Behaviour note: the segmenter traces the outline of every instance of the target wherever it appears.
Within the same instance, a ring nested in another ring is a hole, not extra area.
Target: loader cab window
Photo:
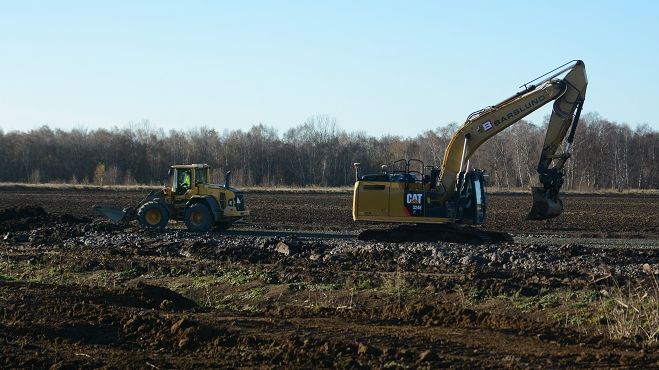
[[[185,194],[190,188],[191,182],[191,169],[184,170],[186,169],[176,169],[175,172],[174,179],[173,188],[176,194],[181,195]]]
[[[206,169],[202,169],[204,168],[200,169],[195,169],[195,184],[199,185],[200,184],[206,184],[207,182],[206,173],[207,173]]]

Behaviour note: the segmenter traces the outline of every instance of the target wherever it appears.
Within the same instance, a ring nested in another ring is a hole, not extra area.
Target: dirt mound
[[[14,219],[18,219],[38,217],[43,217],[47,215],[47,213],[42,206],[26,206],[20,207],[16,207],[0,210],[0,221],[5,221]]]
[[[26,231],[42,227],[51,226],[54,224],[66,224],[70,225],[83,223],[87,223],[91,219],[84,217],[79,217],[68,214],[55,215],[47,212],[43,207],[28,205],[9,208],[0,210],[0,232],[7,233],[5,232]]]
[[[142,303],[144,308],[148,308],[170,310],[184,310],[191,309],[197,306],[195,302],[173,291],[163,287],[151,285],[140,282],[131,287],[125,288],[120,296],[133,298]]]

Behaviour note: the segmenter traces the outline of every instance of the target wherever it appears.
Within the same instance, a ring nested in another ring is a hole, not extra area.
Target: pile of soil
[[[0,210],[0,233],[31,230],[41,227],[45,227],[52,226],[56,224],[68,224],[70,225],[90,222],[90,218],[74,216],[69,214],[50,215],[42,206],[26,205],[28,206],[19,206]]]

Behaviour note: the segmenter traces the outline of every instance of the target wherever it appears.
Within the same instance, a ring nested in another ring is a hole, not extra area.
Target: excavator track
[[[514,242],[512,237],[509,233],[486,230],[470,226],[453,224],[436,224],[432,225],[420,224],[418,225],[402,225],[388,229],[371,229],[365,230],[358,235],[358,240],[389,242],[434,242],[439,241],[459,243],[465,243],[478,245],[483,244],[493,244],[509,242]]]

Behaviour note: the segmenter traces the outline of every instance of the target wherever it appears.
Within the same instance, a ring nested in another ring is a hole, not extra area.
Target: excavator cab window
[[[483,223],[485,219],[485,196],[484,192],[482,172],[478,170],[474,170],[466,173],[462,171],[459,175],[459,204],[462,211],[461,219],[462,219],[464,223],[477,224]]]
[[[474,171],[474,177],[473,184],[475,201],[474,218],[474,224],[482,224],[485,220],[485,195],[484,190],[485,182],[481,171]]]
[[[473,184],[474,194],[475,199],[475,203],[478,207],[478,205],[482,205],[482,201],[481,184],[479,180],[480,179],[474,179]]]

